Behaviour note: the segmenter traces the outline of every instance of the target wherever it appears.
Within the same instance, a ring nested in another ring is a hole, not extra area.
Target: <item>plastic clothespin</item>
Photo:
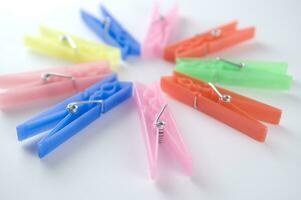
[[[188,39],[183,40],[168,46],[164,49],[164,59],[171,62],[175,62],[176,57],[202,57],[210,53],[213,53],[224,49],[233,46],[242,42],[253,38],[255,34],[255,27],[250,27],[238,30],[237,27],[238,22],[235,21],[230,23],[216,28],[204,33],[200,34]]]
[[[38,142],[37,146],[38,146],[39,157],[41,158],[48,154],[61,144],[63,143],[105,113],[106,113],[127,99],[132,96],[132,82],[122,82],[118,81],[116,75],[114,74],[91,86],[84,91],[73,96],[45,111],[22,124],[17,127],[17,132],[18,140],[21,141],[45,131],[50,130],[50,132]]]
[[[53,29],[48,28],[42,25],[39,30],[41,35],[37,37],[29,36],[25,36],[24,40],[26,46],[35,51],[43,54],[68,60],[77,63],[98,61],[102,60],[106,60],[110,61],[111,65],[114,66],[120,62],[120,50],[116,48],[102,44],[85,40],[75,36]]]
[[[140,45],[128,31],[122,27],[120,23],[115,19],[102,4],[100,8],[101,14],[103,19],[98,19],[87,12],[81,9],[81,16],[86,25],[96,33],[102,40],[108,44],[121,49],[122,59],[126,60],[128,56],[140,56]]]
[[[194,108],[199,111],[203,112],[224,123],[244,133],[257,141],[264,142],[267,134],[267,128],[261,121],[273,124],[279,124],[282,111],[279,109],[257,101],[243,96],[225,89],[216,86],[211,83],[207,83],[174,71],[174,75],[170,77],[161,77],[161,86],[163,90],[172,97]]]
[[[112,73],[111,69],[109,67],[109,63],[103,61],[101,62],[96,62],[56,68],[51,68],[43,70],[19,73],[16,74],[0,75],[0,88],[5,90],[0,95],[0,109],[8,109],[26,105],[39,101],[63,95],[70,95],[83,90],[93,84],[103,79]]]
[[[167,44],[174,28],[175,28],[176,22],[178,18],[178,5],[174,5],[168,13],[164,16],[160,14],[159,6],[158,3],[155,3],[153,12],[151,20],[150,26],[146,35],[142,48],[142,53],[144,57],[162,57],[164,48]]]
[[[178,160],[182,165],[188,175],[191,175],[192,171],[192,160],[190,154],[189,154],[181,136],[174,120],[161,93],[159,85],[155,84],[151,86],[146,86],[139,83],[135,83],[134,88],[134,94],[138,109],[141,122],[143,126],[143,134],[145,141],[147,152],[149,164],[150,174],[152,179],[156,178],[157,172],[157,163],[160,147],[161,145],[166,148],[171,152],[174,153]]]
[[[218,58],[212,59],[194,59],[178,58],[176,61],[176,65],[175,70],[198,79],[204,80],[208,82],[230,85],[258,88],[265,89],[277,89],[286,90],[290,88],[292,81],[292,76],[287,74],[287,70],[288,66],[286,62],[255,61],[231,61],[217,57]]]

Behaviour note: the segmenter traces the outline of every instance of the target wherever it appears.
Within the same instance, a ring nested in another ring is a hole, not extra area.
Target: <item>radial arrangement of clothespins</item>
[[[209,58],[201,58],[255,38],[255,27],[237,28],[239,22],[235,21],[217,27],[189,38],[171,42],[171,38],[178,30],[176,25],[180,17],[178,4],[174,5],[166,14],[161,14],[159,4],[155,2],[151,19],[142,46],[128,30],[102,4],[100,8],[100,19],[81,9],[80,14],[84,24],[92,30],[102,41],[93,42],[65,32],[43,26],[39,30],[40,36],[25,36],[24,41],[26,46],[35,52],[77,63],[69,66],[56,67],[13,74],[0,75],[0,109],[15,108],[21,106],[26,108],[28,104],[64,95],[70,97],[51,107],[21,124],[16,127],[18,140],[22,141],[42,133],[48,131],[37,144],[38,153],[40,158],[44,157],[97,119],[125,101],[133,96],[136,102],[136,109],[139,115],[142,128],[142,134],[145,142],[151,179],[156,179],[158,175],[159,156],[163,153],[162,148],[167,149],[182,167],[187,175],[192,176],[192,158],[182,136],[162,91],[178,101],[202,112],[260,142],[265,142],[269,128],[264,123],[279,125],[282,114],[282,110],[218,86],[217,84],[269,90],[289,90],[294,78],[288,74],[288,62],[226,59],[221,57]],[[129,61],[130,56],[142,58],[161,58],[169,62],[176,62],[172,76],[158,77],[160,84],[145,85],[138,82],[134,83],[126,81],[120,81],[117,77],[117,66]]]

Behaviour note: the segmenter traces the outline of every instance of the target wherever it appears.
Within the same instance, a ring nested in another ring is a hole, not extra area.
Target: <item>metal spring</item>
[[[159,121],[156,125],[158,129],[158,138],[159,144],[163,143],[164,139],[164,130],[165,122],[161,121]]]
[[[78,47],[76,43],[72,38],[71,36],[67,35],[62,35],[61,37],[60,35],[60,40],[61,42],[65,42],[76,52],[80,51],[79,50]]]
[[[104,101],[102,100],[89,100],[85,101],[80,101],[72,102],[67,105],[67,110],[71,113],[76,113],[78,111],[79,105],[83,104],[87,104],[96,103],[101,104],[101,113],[105,112],[104,111]]]
[[[225,59],[219,58],[221,57],[216,57],[216,60],[225,62],[232,65],[236,66],[240,68],[244,68],[246,65],[246,64],[242,62],[240,63],[236,63]]]
[[[41,75],[41,79],[45,81],[47,81],[51,79],[51,77],[58,77],[65,78],[73,80],[75,79],[74,77],[69,75],[59,73],[55,73],[50,72],[46,73],[42,73]]]
[[[215,86],[213,86],[215,85],[210,82],[208,82],[208,84],[219,97],[220,100],[226,102],[231,102],[232,97],[229,95],[225,95],[221,94],[218,90]]]
[[[158,136],[158,140],[159,144],[163,143],[164,139],[164,129],[166,124],[167,123],[162,120],[160,120],[160,118],[162,115],[167,106],[167,103],[166,106],[165,104],[159,113],[154,123],[154,124],[157,128],[158,132],[157,130]]]
[[[105,37],[106,37],[109,31],[111,24],[111,19],[107,17],[107,19],[106,17],[103,21],[104,26],[103,31],[105,35]]]
[[[214,29],[211,31],[211,35],[214,37],[220,37],[222,33],[223,32],[219,29]]]

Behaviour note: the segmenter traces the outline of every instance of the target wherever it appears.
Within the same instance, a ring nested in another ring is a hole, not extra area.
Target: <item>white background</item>
[[[183,0],[179,2],[181,18],[178,29],[174,34],[173,41],[193,35],[238,18],[242,27],[253,25],[257,27],[256,39],[212,56],[220,56],[225,58],[289,61],[289,71],[294,77],[292,89],[287,92],[264,91],[240,88],[229,88],[235,91],[283,109],[283,117],[279,126],[268,125],[269,133],[265,143],[258,143],[239,132],[209,117],[167,97],[168,102],[180,130],[193,158],[194,174],[191,178],[184,176],[175,163],[166,164],[166,159],[160,160],[160,170],[159,177],[155,182],[149,178],[147,158],[139,119],[132,99],[106,114],[60,147],[44,159],[40,160],[37,156],[35,145],[36,140],[22,143],[17,142],[15,126],[55,103],[55,101],[10,112],[0,112],[0,200],[21,199],[132,199],[229,199],[233,200],[264,199],[280,200],[285,199],[296,200],[301,198],[301,136],[300,130],[301,92],[301,71],[300,44],[301,26],[300,1],[294,0],[243,1],[239,0],[221,1],[215,0],[201,1]],[[98,16],[99,1],[89,1],[53,0],[49,1],[33,0],[20,1],[14,0],[0,0],[0,73],[8,73],[64,65],[69,62],[34,54],[25,48],[22,41],[25,34],[37,34],[40,24],[66,31],[88,39],[98,41],[97,37],[84,25],[79,16],[79,8],[83,7]],[[103,1],[108,8],[134,35],[141,42],[148,26],[153,1],[123,0]],[[172,64],[159,60],[148,60],[132,59],[118,72],[121,79],[146,83],[151,83],[159,80],[160,76],[171,74]],[[164,1],[161,6],[165,11],[172,6],[173,1]]]

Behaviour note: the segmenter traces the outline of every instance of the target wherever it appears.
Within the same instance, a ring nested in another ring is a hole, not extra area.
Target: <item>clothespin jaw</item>
[[[260,142],[264,142],[267,134],[267,127],[259,121],[261,121],[273,124],[279,124],[281,116],[281,110],[277,108],[268,105],[227,90],[202,81],[174,71],[174,75],[170,77],[161,77],[161,86],[162,90],[174,98],[185,104],[190,106],[226,124]]]
[[[104,20],[100,20],[83,10],[81,10],[81,16],[86,25],[94,31],[102,40],[108,44],[118,48],[121,50],[122,58],[123,60],[127,59],[128,56],[139,56],[140,54],[140,45],[128,31],[122,27],[119,23],[108,11],[104,6],[101,6],[100,9],[103,19]]]
[[[77,63],[89,62],[105,60],[109,60],[113,67],[120,63],[120,50],[116,48],[102,44],[97,43],[88,41],[72,35],[53,29],[48,28],[44,26],[41,26],[39,32],[40,30],[40,36],[36,37],[30,36],[25,36],[24,41],[26,46],[36,52],[47,55],[64,59]]]
[[[175,70],[179,72],[198,79],[204,80],[209,82],[230,85],[246,87],[258,88],[263,89],[270,89],[287,90],[290,88],[292,81],[292,76],[287,74],[287,70],[288,66],[286,62],[257,61],[231,61],[220,58],[199,59],[191,58],[177,58]]]
[[[39,157],[41,158],[48,154],[61,144],[63,143],[76,134],[102,115],[132,96],[132,83],[128,82],[122,82],[118,81],[116,75],[114,74],[99,82],[91,86],[84,91],[73,96],[45,111],[22,124],[17,127],[17,134],[19,141],[24,140],[45,131],[52,129],[49,133],[38,142],[38,147]]]
[[[167,46],[164,50],[164,59],[171,62],[175,62],[176,57],[202,57],[210,53],[213,53],[224,49],[233,46],[242,42],[253,38],[255,34],[255,27],[250,27],[242,29],[237,29],[237,23],[239,22],[235,21],[228,24],[218,27],[207,32],[178,42]]]
[[[167,44],[171,35],[175,28],[177,20],[178,20],[178,5],[174,5],[168,13],[164,16],[160,13],[159,7],[158,3],[155,3],[155,4],[151,20],[150,25],[147,32],[146,37],[144,41],[142,49],[143,57],[149,58],[156,57],[162,57],[164,48]]]
[[[176,124],[168,107],[167,108],[167,104],[162,95],[159,85],[155,84],[150,86],[146,86],[140,83],[135,83],[134,88],[134,96],[136,101],[137,107],[142,125],[143,125],[142,130],[143,136],[145,141],[148,158],[151,178],[154,179],[157,177],[157,165],[160,147],[158,146],[162,146],[170,150],[168,152],[174,153],[179,162],[183,167],[187,175],[192,175],[192,160],[190,155],[176,126]]]
[[[87,63],[63,67],[53,68],[42,70],[19,73],[16,74],[0,75],[0,89],[4,89],[4,91],[0,93],[0,109],[11,109],[36,103],[43,100],[65,95],[70,95],[83,90],[95,83],[98,82],[113,73],[112,72],[108,62],[103,61],[99,62]]]

